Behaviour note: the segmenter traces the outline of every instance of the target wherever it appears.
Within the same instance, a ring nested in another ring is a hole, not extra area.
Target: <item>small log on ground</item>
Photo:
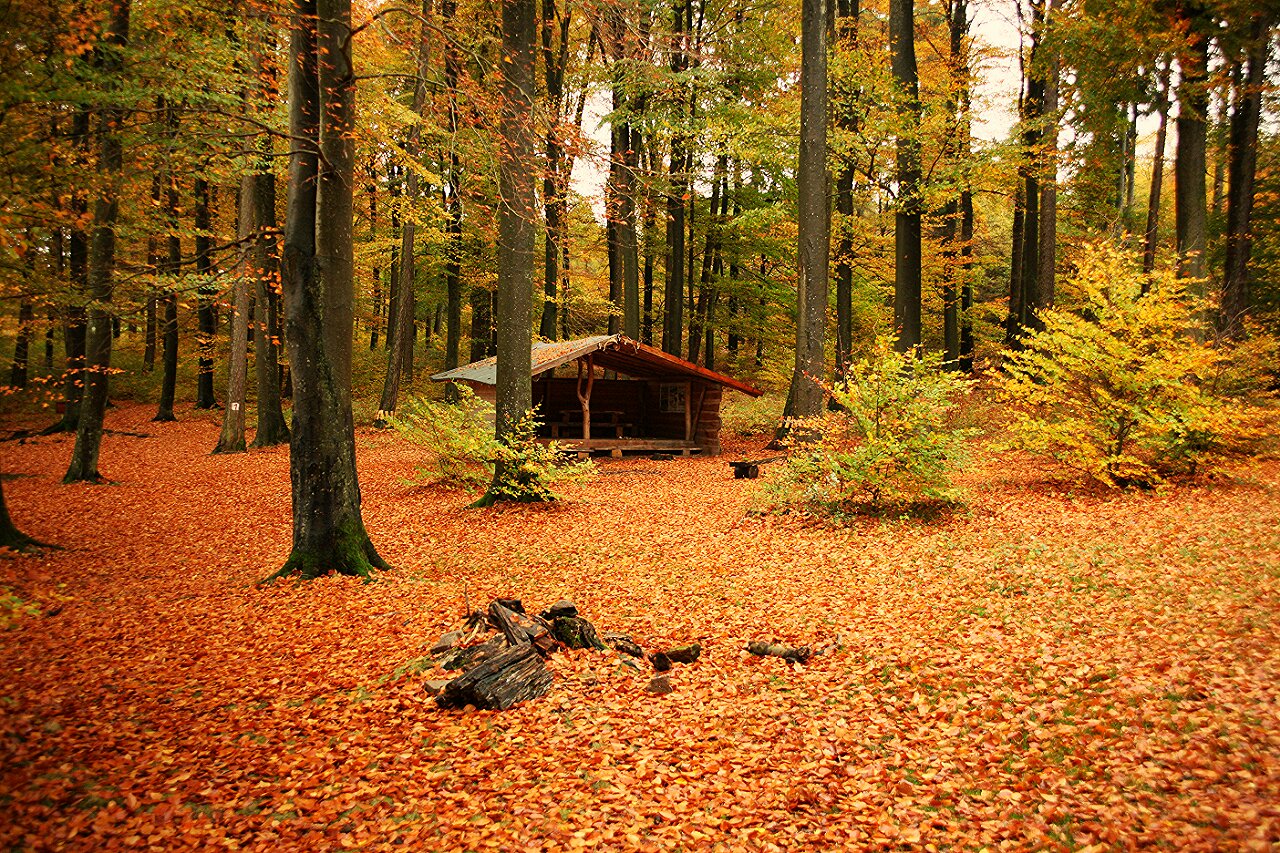
[[[771,643],[756,641],[748,644],[747,651],[753,655],[778,657],[789,662],[804,664],[813,654],[811,647],[806,646],[794,647],[779,643]]]
[[[499,654],[508,648],[510,644],[504,635],[496,635],[482,644],[465,648],[456,649],[443,659],[440,664],[443,669],[448,670],[468,669]]]
[[[525,610],[520,599],[513,599],[502,598],[496,599],[494,603],[499,604],[516,613],[524,614]]]
[[[429,653],[433,656],[437,656],[445,654],[458,646],[462,641],[464,635],[462,631],[451,631],[442,635],[431,648]]]
[[[436,699],[443,708],[458,708],[470,705],[484,709],[505,710],[520,702],[540,697],[546,693],[552,682],[552,675],[546,668],[541,655],[532,643],[526,642],[514,646],[474,667],[445,686]]]
[[[507,607],[499,600],[495,600],[490,606],[488,611],[489,619],[504,635],[512,646],[527,642],[532,643],[541,655],[547,655],[554,648],[555,640],[545,622],[522,612],[516,612]]]
[[[601,637],[604,643],[608,646],[622,653],[635,657],[644,657],[644,650],[636,643],[635,643],[630,635],[624,634],[606,632]]]
[[[567,647],[571,649],[581,649],[588,648],[603,650],[605,646],[592,623],[582,617],[570,617],[563,616],[553,619],[551,631],[552,635]]]

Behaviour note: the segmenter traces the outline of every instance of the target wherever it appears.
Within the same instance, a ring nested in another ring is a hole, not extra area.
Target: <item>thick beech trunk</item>
[[[354,168],[353,141],[355,81],[350,62],[350,0],[295,0],[290,57],[290,132],[292,137],[285,246],[282,275],[287,313],[287,337],[294,390],[293,423],[290,456],[293,515],[293,547],[277,577],[296,573],[308,579],[331,571],[367,578],[375,568],[389,568],[373,547],[362,520],[350,395],[352,344],[354,328],[352,230]]]
[[[1244,336],[1244,319],[1250,303],[1248,268],[1251,251],[1251,224],[1257,162],[1258,135],[1270,37],[1270,21],[1263,14],[1257,14],[1252,27],[1247,71],[1244,75],[1230,124],[1225,255],[1221,305],[1218,326],[1220,332],[1228,338],[1238,339]]]
[[[853,237],[855,163],[847,153],[835,182],[835,205],[838,215],[839,239],[835,255],[836,305],[835,374],[837,381],[846,376],[852,357],[853,315],[852,307],[854,246]],[[835,126],[849,138],[856,138],[859,131],[858,110],[862,92],[855,86],[842,80],[835,87],[837,100]],[[858,50],[860,15],[860,0],[838,0],[836,30],[842,51],[849,55]],[[736,342],[731,342],[731,351],[736,351]]]
[[[257,425],[252,447],[264,447],[289,442],[290,434],[282,409],[281,392],[282,381],[280,359],[283,332],[281,320],[279,264],[276,231],[276,200],[275,177],[265,161],[261,164],[264,169],[255,175],[254,191],[255,219],[258,228],[254,243],[253,275],[258,333],[254,336],[255,374],[257,393]]]
[[[536,0],[502,0],[503,62],[499,87],[501,108],[499,132],[504,151],[499,161],[499,190],[500,194],[498,256],[498,341],[495,433],[500,442],[508,442],[532,408],[531,369],[531,346],[532,296],[536,211],[535,176],[542,171],[537,167],[535,133],[536,95],[533,77],[536,27]],[[504,497],[500,490],[515,474],[502,459],[497,460],[492,486],[479,503],[491,503]]]
[[[108,391],[112,340],[112,315],[110,309],[114,288],[116,237],[115,231],[119,209],[119,187],[123,165],[123,147],[120,134],[125,112],[117,106],[106,106],[99,111],[97,170],[103,182],[103,189],[94,206],[93,228],[88,267],[89,294],[93,301],[88,312],[86,339],[84,389],[74,449],[64,482],[100,482],[98,463]],[[123,52],[128,42],[131,6],[129,0],[115,0],[105,24],[101,42],[110,48],[99,52],[97,63],[109,85],[115,85],[123,66]]]
[[[669,189],[666,200],[666,235],[667,249],[664,286],[662,348],[667,353],[679,356],[682,352],[685,267],[686,208],[685,203],[688,181],[687,139],[680,132],[672,137],[669,161]],[[689,0],[676,0],[673,6],[670,69],[675,74],[680,74],[688,68],[686,48],[685,18]]]
[[[823,388],[826,320],[828,301],[830,215],[826,164],[827,146],[826,123],[828,95],[827,84],[827,32],[828,0],[802,0],[801,124],[797,182],[798,196],[798,295],[795,358],[784,418],[778,437],[789,431],[788,418],[808,418],[820,415],[826,398]]]
[[[1182,80],[1178,88],[1179,114],[1176,123],[1177,137],[1175,149],[1175,237],[1179,277],[1201,279],[1206,275],[1205,252],[1207,241],[1206,179],[1207,112],[1209,104],[1207,73],[1209,38],[1197,31],[1193,23],[1191,35],[1192,42],[1180,56]]]
[[[3,490],[3,480],[0,478],[0,548],[5,548],[24,553],[52,546],[41,542],[21,532],[13,522],[7,507]]]

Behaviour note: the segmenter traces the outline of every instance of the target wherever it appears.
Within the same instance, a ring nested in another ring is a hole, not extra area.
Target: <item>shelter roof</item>
[[[535,376],[591,354],[595,364],[628,376],[646,378],[696,377],[756,397],[761,395],[761,391],[740,381],[621,335],[601,335],[576,340],[534,343],[531,352],[532,360],[531,375]],[[497,360],[496,355],[458,368],[434,374],[431,378],[436,381],[468,381],[495,386],[497,379]]]

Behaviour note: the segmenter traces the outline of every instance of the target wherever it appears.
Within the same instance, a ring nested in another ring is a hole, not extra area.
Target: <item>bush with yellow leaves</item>
[[[1219,392],[1215,382],[1229,356],[1209,338],[1207,306],[1170,273],[1145,277],[1130,256],[1112,246],[1087,247],[1072,284],[1077,310],[1047,310],[1040,314],[1044,329],[1027,334],[1021,350],[1007,354],[998,390],[1011,409],[1010,446],[1045,455],[1110,485],[1153,487],[1178,474],[1193,474],[1242,449],[1252,434],[1249,412],[1241,401]]]

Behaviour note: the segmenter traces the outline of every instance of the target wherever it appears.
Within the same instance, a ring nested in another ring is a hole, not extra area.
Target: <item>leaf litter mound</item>
[[[0,561],[0,583],[38,610],[0,633],[0,653],[10,666],[0,697],[0,842],[5,849],[645,849],[1102,849],[1147,845],[1193,849],[1268,849],[1280,839],[1280,709],[1277,705],[1280,463],[1260,460],[1213,484],[1155,494],[1102,494],[1018,457],[1002,457],[971,478],[969,510],[933,524],[875,519],[844,527],[748,514],[757,480],[734,480],[723,460],[761,454],[749,444],[720,459],[607,461],[604,476],[554,505],[465,510],[465,495],[407,484],[416,453],[390,434],[360,430],[357,441],[366,522],[381,553],[397,568],[372,585],[334,576],[309,584],[254,585],[287,557],[290,532],[287,449],[210,457],[219,429],[214,417],[189,411],[177,424],[149,424],[145,408],[126,404],[108,414],[108,426],[151,436],[107,435],[101,459],[113,487],[59,486],[72,439],[51,436],[4,449],[5,495],[20,529],[66,550]],[[699,643],[700,661],[670,671],[670,694],[648,691],[653,670],[614,650],[560,651],[545,660],[554,680],[545,696],[504,711],[441,709],[411,665],[466,614],[463,602],[513,597],[544,603],[568,597],[597,623],[654,649]],[[750,642],[824,649],[803,663],[748,654]]]

